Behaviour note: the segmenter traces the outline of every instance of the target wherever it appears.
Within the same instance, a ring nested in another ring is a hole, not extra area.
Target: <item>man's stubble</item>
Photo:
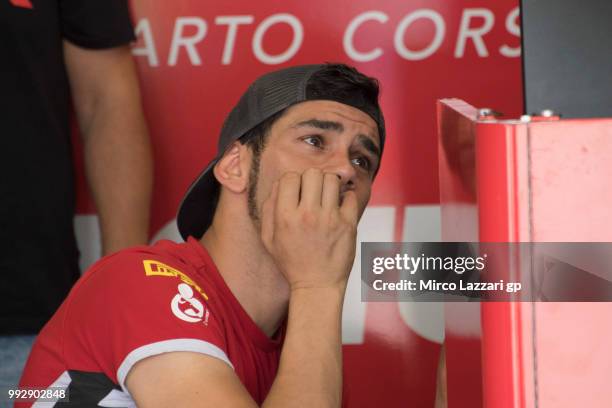
[[[247,194],[248,198],[248,210],[249,216],[256,227],[260,229],[261,226],[259,214],[259,209],[257,203],[257,191],[260,169],[261,155],[262,149],[256,147],[253,151],[252,163],[249,174]]]

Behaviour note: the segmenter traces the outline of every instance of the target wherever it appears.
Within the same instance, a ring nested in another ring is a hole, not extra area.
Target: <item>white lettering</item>
[[[379,291],[414,291],[416,288],[416,283],[411,281],[405,280],[401,280],[397,282],[385,282],[379,279],[374,281],[372,286],[374,290]]]
[[[272,65],[280,64],[285,62],[292,58],[298,51],[302,43],[304,34],[301,22],[294,16],[290,14],[275,14],[265,19],[257,28],[254,34],[252,45],[253,51],[258,60],[265,64]],[[263,38],[267,30],[273,25],[280,23],[285,23],[291,26],[294,35],[292,42],[288,49],[282,53],[277,55],[271,55],[263,50]]]
[[[452,282],[438,282],[435,280],[419,280],[419,290],[424,291],[434,291],[438,292],[443,291],[456,291],[457,287],[456,283]]]
[[[356,30],[365,22],[371,20],[377,21],[381,23],[385,23],[388,21],[388,17],[385,13],[378,11],[368,11],[357,16],[348,25],[343,38],[343,46],[346,53],[349,57],[355,61],[362,62],[366,62],[374,60],[378,58],[383,54],[383,50],[379,47],[377,47],[368,52],[361,52],[355,49],[353,40]]]
[[[463,57],[465,50],[465,46],[469,37],[472,40],[476,49],[477,53],[480,57],[488,57],[488,52],[483,40],[482,36],[490,31],[494,24],[494,15],[490,10],[482,8],[474,8],[472,9],[465,9],[462,16],[457,42],[454,55],[457,58]],[[470,28],[470,24],[473,17],[482,17],[484,20],[484,25],[476,28]]]
[[[159,62],[154,43],[153,37],[149,20],[146,18],[142,18],[138,23],[135,29],[135,36],[138,37],[142,35],[143,47],[139,48],[131,48],[132,55],[137,56],[146,56],[148,61],[149,66],[156,67],[159,65]]]
[[[381,285],[383,281],[381,280],[375,280],[373,283],[373,288],[378,291],[383,290]]]
[[[396,51],[402,58],[409,60],[421,60],[430,56],[438,50],[443,40],[445,32],[445,23],[440,14],[433,10],[429,9],[421,9],[410,14],[404,17],[399,24],[396,29],[394,37],[394,43]],[[421,18],[425,18],[429,19],[434,23],[435,29],[434,37],[431,43],[425,48],[419,51],[411,50],[406,47],[404,40],[405,30],[414,22]]]
[[[252,24],[254,20],[254,17],[249,15],[243,15],[241,16],[222,16],[216,17],[215,22],[216,25],[226,25],[228,26],[225,44],[222,57],[222,64],[227,65],[231,64],[236,37],[239,25]]]
[[[412,275],[416,273],[419,269],[422,259],[423,258],[417,257],[410,257],[410,259],[412,263],[412,269],[411,273]]]
[[[381,257],[377,257],[373,259],[373,273],[376,274],[380,274],[384,272],[384,268],[382,267],[382,263],[384,260],[385,259]]]
[[[516,7],[509,13],[506,19],[506,29],[512,34],[518,37],[520,36],[519,13],[519,7]],[[517,47],[510,47],[507,45],[502,45],[499,50],[501,55],[508,57],[519,57],[521,54],[521,49],[520,45]]]
[[[519,282],[508,282],[506,286],[506,292],[513,293],[519,292],[521,290],[522,286],[523,285]]]
[[[201,65],[202,62],[198,53],[195,47],[195,44],[203,40],[207,31],[207,25],[205,21],[198,17],[178,17],[176,21],[172,38],[170,51],[167,65],[172,66],[176,65],[180,48],[184,47],[192,65]],[[183,29],[187,26],[193,26],[197,29],[194,35],[187,37],[183,37]]]

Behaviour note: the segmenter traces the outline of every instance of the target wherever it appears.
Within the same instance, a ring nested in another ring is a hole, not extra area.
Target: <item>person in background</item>
[[[147,243],[152,175],[151,147],[142,111],[137,75],[128,44],[135,39],[126,0],[1,0],[0,6],[0,138],[2,157],[0,164],[2,202],[0,206],[0,383],[15,387],[34,337],[56,310],[80,275],[73,223],[75,212],[74,175],[70,137],[70,112],[75,111],[84,150],[86,176],[99,216],[103,254],[109,254],[122,248]]]

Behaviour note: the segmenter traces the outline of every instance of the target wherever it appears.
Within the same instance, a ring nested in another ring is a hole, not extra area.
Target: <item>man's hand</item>
[[[262,224],[261,231],[263,243],[286,278],[292,290],[300,288],[345,288],[355,255],[358,208],[355,192],[346,191],[340,198],[340,180],[335,174],[325,173],[318,169],[308,169],[301,176],[296,173],[287,173],[274,183],[270,196],[265,201],[262,208]]]
[[[350,270],[355,256],[358,207],[355,193],[347,190],[341,198],[341,182],[335,174],[325,174],[319,169],[308,169],[301,176],[296,173],[286,173],[274,184],[270,196],[262,205],[261,226],[262,241],[291,287],[287,331],[277,377],[264,404],[264,408],[314,406],[324,408],[340,407],[342,399],[342,375],[341,320],[343,299]]]

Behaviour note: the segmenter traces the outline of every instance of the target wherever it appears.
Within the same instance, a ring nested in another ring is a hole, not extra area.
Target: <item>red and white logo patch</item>
[[[177,288],[178,292],[173,298],[171,302],[171,309],[174,315],[180,319],[186,322],[194,323],[202,321],[204,318],[204,324],[207,324],[209,312],[205,308],[203,303],[194,297],[194,291],[188,284],[180,283]]]

